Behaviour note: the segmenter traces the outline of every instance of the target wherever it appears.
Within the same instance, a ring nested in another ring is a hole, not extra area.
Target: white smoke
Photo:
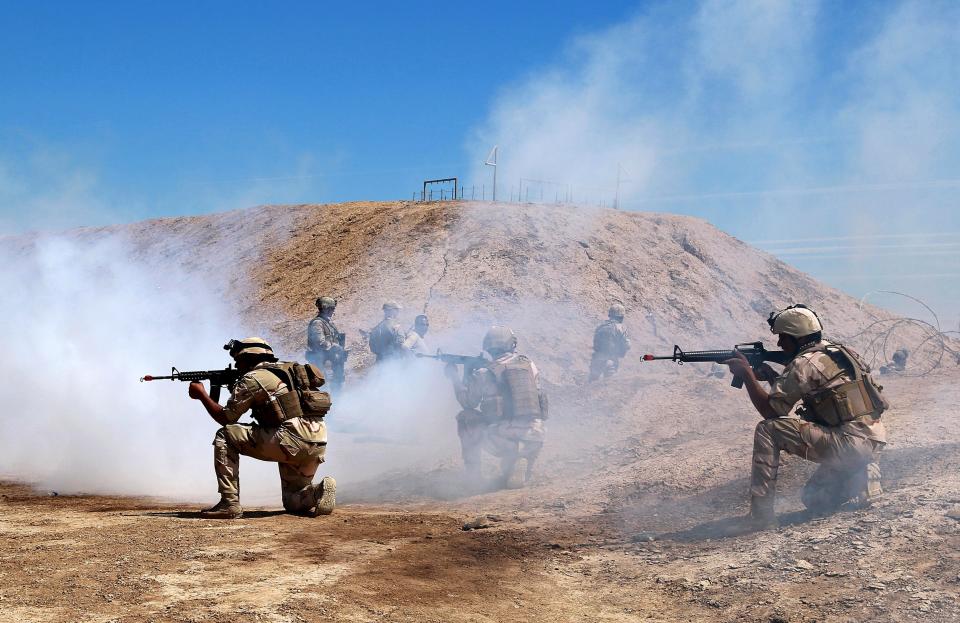
[[[698,4],[664,3],[645,7],[626,22],[575,39],[558,62],[505,89],[494,102],[485,122],[470,136],[467,148],[476,164],[474,179],[487,179],[491,172],[479,162],[493,144],[500,145],[499,196],[524,199],[549,201],[571,195],[575,202],[613,204],[619,172],[621,207],[698,215],[745,239],[960,231],[960,218],[953,204],[960,164],[960,46],[960,7],[951,3],[904,2],[851,9],[842,5],[796,2],[706,0]],[[855,294],[877,288],[908,285],[942,309],[960,310],[951,263],[956,255],[901,258],[898,253],[864,244],[855,257],[791,257],[788,261]]]
[[[9,389],[0,427],[0,475],[29,481],[59,492],[105,492],[216,500],[216,484],[212,468],[212,439],[218,425],[208,417],[200,404],[187,398],[185,383],[165,381],[138,383],[143,374],[169,374],[172,364],[186,370],[223,368],[228,359],[220,347],[229,337],[245,335],[236,319],[206,285],[177,268],[138,253],[129,242],[108,234],[79,240],[63,237],[43,237],[20,249],[6,248],[0,272],[0,285],[5,293],[2,313],[7,322],[4,357],[0,369]],[[255,496],[276,490],[275,475],[244,466],[244,485]]]
[[[211,501],[217,498],[211,442],[218,427],[198,402],[188,399],[186,383],[166,381],[137,382],[142,374],[167,375],[174,364],[181,370],[222,369],[230,360],[220,346],[229,338],[264,332],[246,327],[231,310],[237,306],[195,273],[172,265],[158,256],[171,253],[169,240],[158,253],[146,252],[118,234],[9,239],[0,268],[0,286],[6,293],[1,311],[9,324],[0,372],[10,386],[6,408],[0,420],[0,476],[25,481],[62,493],[116,493]],[[455,460],[458,455],[455,414],[459,410],[441,364],[431,360],[405,360],[373,368],[365,377],[350,376],[344,394],[336,397],[328,422],[331,431],[328,458],[317,476],[332,474],[346,483],[369,479],[389,470],[432,467],[441,459]],[[241,500],[247,504],[279,504],[280,490],[276,465],[241,457]]]

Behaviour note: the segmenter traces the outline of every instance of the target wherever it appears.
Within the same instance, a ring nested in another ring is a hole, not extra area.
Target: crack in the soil
[[[444,243],[444,252],[442,256],[443,261],[443,265],[440,276],[432,283],[428,291],[428,296],[423,308],[423,314],[426,315],[430,304],[432,300],[435,289],[445,277],[449,266],[449,261],[448,257],[450,252],[449,241],[449,236],[446,236]]]

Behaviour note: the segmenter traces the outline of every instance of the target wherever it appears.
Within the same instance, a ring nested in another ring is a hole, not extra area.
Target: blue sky
[[[484,3],[224,3],[4,3],[0,23],[0,71],[7,96],[0,99],[0,161],[41,190],[60,166],[97,178],[92,184],[108,211],[124,219],[224,209],[233,201],[328,201],[406,197],[424,176],[454,174],[465,169],[464,136],[484,115],[491,96],[502,86],[552,58],[571,35],[605,25],[630,11],[634,3],[608,2],[600,13],[580,1],[542,5],[493,1]],[[48,214],[49,221],[13,217],[13,227],[67,224],[78,219]],[[8,221],[17,206],[3,203]],[[24,166],[31,158],[52,160]]]
[[[957,199],[960,188],[960,5],[950,2],[786,2],[757,0],[653,3],[614,2],[198,3],[0,3],[0,234],[225,210],[265,203],[408,198],[424,178],[456,175],[470,183],[490,182],[481,160],[495,142],[501,149],[501,197],[525,182],[535,198],[574,188],[576,199],[610,205],[618,167],[623,167],[622,207],[698,215],[857,296],[874,289],[907,290],[932,302],[953,325],[960,317],[960,220]]]

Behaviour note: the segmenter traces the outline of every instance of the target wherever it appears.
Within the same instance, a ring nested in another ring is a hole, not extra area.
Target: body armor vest
[[[593,339],[593,348],[595,352],[610,354],[618,354],[623,350],[622,345],[622,339],[617,329],[617,324],[614,320],[609,320],[604,322],[596,328]]]
[[[370,350],[377,356],[378,360],[387,357],[391,357],[401,352],[401,346],[397,338],[399,330],[397,324],[394,320],[385,319],[373,328],[370,333],[368,338]]]
[[[260,368],[269,372],[278,378],[287,387],[287,391],[271,393],[262,386],[269,396],[268,402],[253,407],[252,415],[263,427],[278,427],[285,421],[292,418],[319,419],[324,417],[332,404],[328,393],[317,389],[326,382],[322,373],[313,363],[305,365],[289,362],[279,362],[269,364]]]
[[[824,388],[803,397],[804,418],[828,426],[835,427],[867,415],[879,418],[882,412],[890,406],[881,393],[882,387],[876,385],[869,373],[870,368],[856,353],[839,344],[828,344],[816,348],[811,351],[827,353],[840,370],[827,381],[828,385],[843,375],[849,375],[852,379],[833,386]]]
[[[498,400],[499,416],[507,419],[518,418],[541,418],[545,415],[542,408],[540,393],[537,388],[532,364],[529,358],[519,355],[508,362],[502,363],[494,362],[487,366],[496,377],[500,395]]]

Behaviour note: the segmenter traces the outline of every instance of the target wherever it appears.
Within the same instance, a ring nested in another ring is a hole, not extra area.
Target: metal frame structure
[[[428,185],[448,183],[453,181],[453,192],[450,198],[454,200],[458,198],[458,178],[452,177],[453,178],[448,178],[429,180],[425,180],[423,183],[423,188],[421,196],[421,201],[425,201],[432,200],[432,193],[428,200],[427,189]],[[443,198],[442,191],[441,192],[441,199]]]

